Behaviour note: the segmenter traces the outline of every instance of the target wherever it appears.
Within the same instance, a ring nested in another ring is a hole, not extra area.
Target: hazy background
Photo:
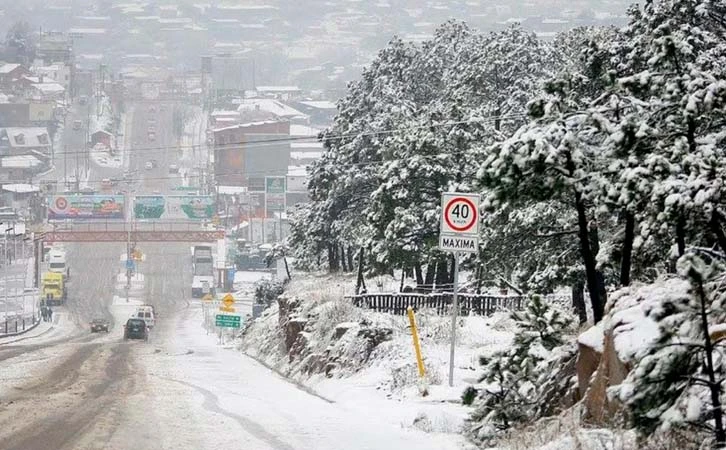
[[[628,0],[594,0],[582,1],[560,0],[438,0],[272,0],[266,1],[244,0],[230,1],[208,0],[144,1],[125,0],[1,0],[0,5],[0,32],[4,36],[13,23],[22,20],[37,30],[71,32],[77,68],[91,70],[104,63],[112,72],[124,72],[137,65],[157,66],[175,71],[199,71],[202,55],[222,55],[243,58],[247,64],[233,66],[246,72],[242,77],[263,80],[267,84],[293,84],[305,89],[319,89],[331,92],[343,89],[347,81],[355,78],[364,64],[395,35],[410,40],[425,40],[439,24],[450,19],[462,20],[481,30],[496,30],[516,21],[545,39],[564,29],[585,25],[622,24]]]

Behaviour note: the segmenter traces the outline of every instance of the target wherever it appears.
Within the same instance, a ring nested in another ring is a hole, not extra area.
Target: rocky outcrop
[[[621,404],[615,399],[610,399],[607,393],[608,387],[619,385],[625,378],[632,367],[629,363],[621,360],[618,354],[613,337],[613,329],[605,331],[603,352],[599,359],[596,372],[589,380],[589,386],[586,390],[584,400],[585,412],[585,419],[589,422],[596,424],[605,424],[611,422],[621,410]]]
[[[648,348],[660,334],[659,326],[648,313],[663,304],[669,302],[682,302],[689,294],[689,286],[686,281],[679,279],[665,279],[653,284],[632,286],[613,293],[607,308],[605,317],[600,325],[602,332],[589,330],[578,338],[580,346],[580,355],[578,359],[578,383],[580,392],[584,393],[585,420],[596,425],[607,425],[625,414],[622,405],[617,399],[607,395],[610,388],[620,385],[626,378],[640,352]]]

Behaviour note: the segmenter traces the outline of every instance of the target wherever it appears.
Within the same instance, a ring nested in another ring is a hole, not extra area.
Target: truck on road
[[[66,300],[67,294],[64,276],[64,274],[50,271],[43,274],[41,285],[41,299],[45,301],[46,305],[51,306],[56,306],[64,304]]]
[[[62,274],[67,282],[69,276],[69,270],[66,261],[66,255],[64,251],[60,249],[51,249],[48,255],[48,269],[50,272]]]
[[[192,283],[192,298],[201,298],[208,294],[215,295],[214,280],[214,276],[194,275]]]

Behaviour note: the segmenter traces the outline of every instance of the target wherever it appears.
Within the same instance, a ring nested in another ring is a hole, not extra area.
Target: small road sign
[[[449,385],[453,387],[453,374],[457,326],[458,304],[459,253],[478,253],[479,235],[479,204],[480,198],[479,194],[457,193],[442,193],[442,210],[440,232],[440,250],[454,253],[454,268],[451,333],[451,339],[449,365]]]
[[[227,307],[231,307],[233,306],[235,302],[234,298],[231,294],[227,293],[222,299],[222,303]]]
[[[220,306],[219,309],[220,311],[225,312],[232,312],[230,313],[236,312],[236,308],[229,306]]]
[[[202,300],[206,302],[208,302],[214,300],[214,297],[210,294],[206,294],[206,295],[202,297]]]
[[[219,327],[236,328],[240,328],[241,324],[241,317],[238,315],[217,314],[215,317],[215,325]]]
[[[442,211],[440,233],[440,250],[458,253],[478,253],[479,207],[480,196],[476,194],[454,193],[443,193],[442,198]]]

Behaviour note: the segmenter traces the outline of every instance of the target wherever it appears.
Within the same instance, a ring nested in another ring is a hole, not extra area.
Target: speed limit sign
[[[457,193],[443,193],[442,198],[442,209],[440,235],[440,249],[444,251],[474,253],[478,252],[479,212],[479,204],[480,198],[479,194]]]

